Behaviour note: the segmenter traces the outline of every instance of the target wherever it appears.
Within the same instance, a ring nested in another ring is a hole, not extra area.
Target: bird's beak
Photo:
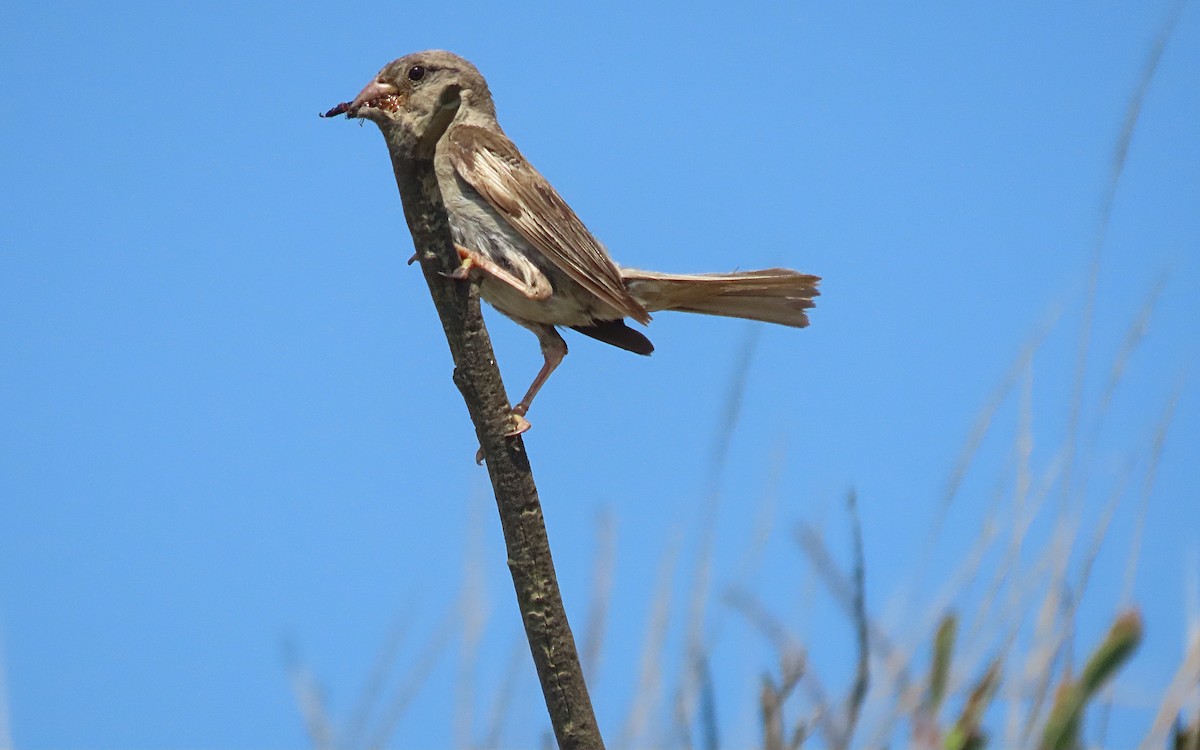
[[[323,117],[333,117],[344,113],[349,117],[357,117],[359,110],[365,107],[383,109],[393,112],[398,109],[400,103],[397,97],[399,91],[395,85],[375,80],[370,83],[350,102],[344,102],[339,104],[325,113]]]
[[[357,110],[365,106],[375,106],[380,104],[389,97],[394,97],[398,92],[397,86],[376,80],[366,86],[349,105],[347,111],[350,116],[354,116]]]

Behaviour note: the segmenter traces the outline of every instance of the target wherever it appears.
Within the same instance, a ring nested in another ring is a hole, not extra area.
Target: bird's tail
[[[630,293],[650,312],[673,310],[754,320],[804,328],[809,322],[805,311],[815,305],[813,298],[819,295],[817,288],[819,277],[781,268],[720,274],[671,274],[622,268],[621,275]]]

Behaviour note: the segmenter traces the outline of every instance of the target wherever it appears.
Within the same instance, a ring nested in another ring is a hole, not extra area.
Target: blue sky
[[[622,263],[673,272],[787,265],[825,278],[807,331],[663,313],[647,331],[658,350],[646,359],[570,335],[571,354],[535,404],[527,437],[569,611],[581,631],[590,600],[599,518],[611,517],[616,541],[612,614],[593,697],[611,745],[627,718],[659,568],[671,561],[672,629],[663,651],[667,695],[678,668],[687,598],[709,491],[718,489],[707,625],[727,745],[754,741],[757,675],[777,663],[764,638],[720,598],[732,585],[750,591],[806,640],[832,689],[844,688],[852,658],[845,620],[817,586],[792,536],[797,522],[816,524],[843,565],[849,545],[842,499],[851,486],[860,495],[870,606],[907,638],[988,517],[1008,521],[1022,415],[1032,415],[1034,480],[1061,489],[1089,268],[1121,121],[1169,5],[1163,2],[807,5],[645,4],[635,11],[543,5],[14,3],[5,12],[0,253],[0,622],[12,738],[18,747],[303,747],[307,742],[281,655],[288,642],[323,687],[333,719],[344,721],[390,627],[407,623],[398,676],[414,665],[466,589],[478,641],[454,626],[444,654],[393,734],[393,746],[446,747],[484,739],[489,707],[520,637],[499,532],[440,329],[417,269],[383,143],[373,126],[317,119],[317,113],[353,96],[385,62],[410,51],[447,47],[474,61],[489,80],[504,128]],[[1118,694],[1113,741],[1141,737],[1155,698],[1180,660],[1189,604],[1198,598],[1200,411],[1194,364],[1200,342],[1200,12],[1186,6],[1145,98],[1102,244],[1068,505],[1088,540],[1114,488],[1124,487],[1082,616],[1079,654],[1103,631],[1117,606],[1148,475],[1153,477],[1134,594],[1146,614],[1149,639]],[[980,413],[1039,330],[1042,343],[997,410],[935,545],[928,541],[949,476]],[[518,395],[541,362],[533,337],[493,313],[490,330],[509,389]],[[530,745],[544,724],[531,668],[521,660],[505,745]],[[730,382],[751,346],[741,410],[721,472],[712,467]],[[1102,394],[1123,343],[1161,279],[1166,281],[1107,408]],[[473,718],[454,713],[464,674],[474,686]],[[1173,398],[1170,426],[1156,465],[1153,439]],[[1044,513],[1030,540],[1050,537]]]

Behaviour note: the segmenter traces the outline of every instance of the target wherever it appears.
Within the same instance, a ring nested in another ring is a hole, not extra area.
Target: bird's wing
[[[504,135],[481,127],[460,125],[446,133],[445,150],[459,175],[488,201],[525,239],[576,282],[624,315],[643,323],[649,322],[650,314],[626,289],[619,269],[603,247],[590,233],[579,218],[543,176],[534,169]]]

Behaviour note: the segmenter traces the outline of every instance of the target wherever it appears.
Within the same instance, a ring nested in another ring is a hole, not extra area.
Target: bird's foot
[[[510,417],[511,430],[505,433],[505,437],[515,437],[526,432],[531,428],[531,424],[524,416],[525,410],[521,410],[518,406],[513,411]]]
[[[524,411],[519,412],[515,407],[510,417],[510,430],[505,433],[505,437],[516,437],[528,431],[531,427],[531,423],[523,416]],[[475,461],[477,465],[482,465],[485,459],[483,448],[481,446],[477,451],[475,457]]]
[[[465,280],[469,278],[472,269],[481,266],[478,256],[474,253],[461,246],[456,245],[456,249],[461,262],[452,272],[439,272],[440,275],[446,278],[457,280]]]
[[[442,277],[454,280],[467,280],[469,277],[472,264],[464,262],[464,263],[451,272],[438,272]]]

